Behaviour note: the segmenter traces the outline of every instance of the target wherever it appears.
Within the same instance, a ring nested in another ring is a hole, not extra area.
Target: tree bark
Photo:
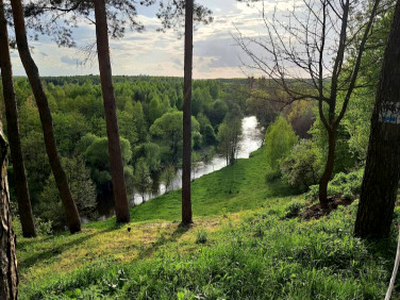
[[[95,7],[96,33],[98,57],[101,82],[105,112],[108,141],[108,146],[110,165],[112,178],[113,190],[115,209],[117,222],[126,223],[130,221],[130,216],[124,177],[123,163],[122,158],[118,122],[116,112],[116,104],[114,90],[112,80],[112,74],[109,50],[108,29],[106,15],[106,9],[105,0],[94,0]]]
[[[359,204],[355,226],[355,235],[362,238],[381,238],[389,235],[398,188],[400,172],[400,62],[400,0],[398,0],[396,5],[394,18],[384,56],[374,109],[371,122],[371,130],[367,158]]]
[[[319,200],[321,208],[326,209],[328,208],[328,200],[327,196],[328,196],[327,190],[329,182],[331,179],[333,172],[335,160],[336,137],[336,129],[327,129],[328,133],[328,155],[326,164],[325,169],[320,179],[319,186]]]
[[[182,177],[182,224],[187,225],[193,222],[192,217],[191,194],[191,108],[192,86],[192,76],[193,54],[193,0],[186,0],[185,11],[185,22],[184,67],[184,89],[183,118],[183,154]]]
[[[8,37],[7,24],[5,16],[3,0],[0,0],[0,44],[2,45],[0,48],[0,65],[3,88],[3,96],[5,104],[8,134],[14,171],[15,185],[15,189],[17,197],[19,215],[23,233],[23,236],[28,238],[36,236],[35,224],[32,209],[25,168],[22,152],[20,139],[19,122],[16,97],[14,87],[12,76],[12,69],[10,55],[9,41]]]
[[[67,219],[67,224],[71,233],[79,232],[81,229],[81,223],[78,211],[69,187],[67,178],[61,163],[56,144],[54,135],[53,122],[46,95],[41,82],[38,69],[30,53],[26,33],[23,8],[21,0],[13,0],[11,1],[14,20],[14,24],[17,44],[20,57],[34,94],[39,112],[43,130],[46,149],[52,171],[54,175],[57,187],[59,191]]]
[[[16,245],[16,239],[13,231],[8,184],[7,177],[7,161],[6,157],[7,151],[7,145],[3,135],[1,123],[0,124],[0,163],[1,167],[0,176],[0,299],[9,300],[13,300],[18,298],[18,289],[17,291],[18,282],[17,265],[15,243]]]

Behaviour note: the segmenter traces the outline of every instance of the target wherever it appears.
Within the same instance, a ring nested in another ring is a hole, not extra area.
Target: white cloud
[[[233,0],[205,0],[201,3],[214,11],[214,22],[207,25],[196,25],[194,50],[195,60],[193,73],[195,78],[243,77],[244,75],[240,68],[241,64],[240,58],[245,59],[243,53],[237,46],[231,35],[237,33],[236,26],[244,35],[257,36],[264,34],[263,21],[260,17],[261,3],[248,5]],[[145,26],[146,30],[141,33],[128,31],[123,39],[111,40],[110,45],[113,73],[117,75],[133,75],[144,74],[148,75],[183,76],[183,39],[178,39],[178,32],[170,31],[164,34],[155,30],[160,27],[159,21],[154,15],[155,9],[151,8],[142,11],[142,15],[138,16],[138,20]],[[51,75],[65,75],[98,74],[96,55],[91,63],[80,67],[79,62],[84,58],[82,52],[75,49],[58,48],[49,38],[40,38],[40,41],[30,43],[35,47],[34,56],[42,76]],[[79,48],[95,42],[94,26],[83,22],[73,33]],[[24,71],[18,60],[13,53],[13,61],[16,75],[23,75]],[[279,9],[285,9],[290,8],[293,2],[279,1]],[[270,2],[265,2],[265,7],[268,12],[272,11],[276,3]]]

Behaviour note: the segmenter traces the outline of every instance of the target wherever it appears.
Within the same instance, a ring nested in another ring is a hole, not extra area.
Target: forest
[[[124,173],[128,194],[132,194],[134,190],[142,195],[151,192],[152,187],[156,189],[161,181],[168,189],[178,167],[182,166],[182,80],[178,78],[128,77],[114,77],[117,113],[119,125]],[[100,80],[98,76],[42,78],[45,88],[53,118],[57,146],[81,217],[94,221],[112,205],[112,186],[107,146],[106,125],[101,94]],[[39,116],[27,78],[15,78],[15,88],[20,119],[21,137],[21,146],[25,150],[24,154],[33,210],[36,216],[53,231],[64,230],[66,223],[61,201],[51,169],[47,159]],[[229,155],[229,150],[223,145],[229,137],[228,130],[216,130],[221,127],[228,128],[240,121],[245,110],[244,101],[246,80],[232,80],[222,84],[216,80],[193,82],[192,135],[193,161],[203,161],[211,158],[216,152]],[[10,186],[14,185],[11,163],[9,169]],[[11,187],[11,198],[15,200],[15,193]]]
[[[222,10],[218,7],[215,17],[207,2],[181,1],[57,1],[37,0],[28,4],[18,0],[0,1],[0,162],[0,299],[353,299],[395,299],[400,297],[400,286],[396,278],[400,255],[398,191],[400,176],[400,0],[368,0],[358,1],[305,0],[284,10],[277,5],[271,11],[264,0],[234,0],[243,10],[255,8],[264,33],[256,37],[238,23],[229,35],[246,59],[241,59],[241,68],[257,72],[245,77],[213,79],[193,79],[196,70],[196,37],[213,22],[221,25]],[[141,34],[145,29],[140,22],[140,6],[158,6],[159,32],[182,31],[182,76],[113,75],[115,60],[111,60],[110,40],[124,41],[128,28]],[[82,25],[85,19],[95,30],[94,56],[99,64],[95,75],[39,76],[41,64],[29,43],[48,35],[59,47],[75,47],[75,29]],[[251,141],[255,141],[258,149],[243,156],[238,155]],[[12,75],[16,57],[27,76]],[[200,177],[195,175],[201,166],[213,166]],[[245,122],[255,120],[256,126],[249,132]],[[220,167],[213,169],[218,159]]]

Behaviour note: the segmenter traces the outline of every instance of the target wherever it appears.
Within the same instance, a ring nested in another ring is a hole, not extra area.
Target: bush
[[[318,149],[311,140],[302,140],[299,144],[295,146],[287,157],[282,160],[280,165],[281,167],[282,178],[291,186],[297,188],[302,191],[306,191],[309,190],[310,186],[318,183],[323,169],[322,155]]]
[[[363,168],[346,174],[342,172],[335,175],[334,177],[328,185],[328,195],[334,197],[342,197],[346,199],[351,199],[356,197],[361,191],[361,187],[364,170]],[[318,185],[310,186],[310,190],[308,194],[308,198],[315,201],[318,197]]]
[[[63,164],[68,178],[71,191],[81,217],[92,219],[96,218],[95,209],[97,204],[96,199],[96,189],[94,184],[90,177],[89,171],[86,169],[84,161],[80,156],[75,158],[63,158]],[[66,223],[65,215],[57,187],[55,181],[54,176],[50,175],[42,192],[39,197],[39,203],[35,209],[36,214],[45,222],[52,221],[52,230],[64,230]],[[48,232],[50,230],[46,229],[44,230]]]
[[[284,218],[291,218],[297,216],[303,207],[304,205],[297,201],[293,201],[295,202],[290,203],[288,207],[285,210],[285,214]]]
[[[280,116],[273,124],[269,126],[266,132],[265,139],[265,148],[267,164],[272,172],[280,171],[280,161],[288,155],[298,140],[290,124],[286,121],[284,117]]]

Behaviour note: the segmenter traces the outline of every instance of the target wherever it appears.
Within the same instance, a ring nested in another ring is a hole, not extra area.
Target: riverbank
[[[262,149],[246,160],[238,160],[237,164],[205,176],[193,182],[193,208],[195,219],[192,229],[179,228],[180,212],[180,191],[172,192],[131,209],[132,223],[116,227],[114,219],[86,224],[82,233],[71,235],[65,233],[54,236],[42,236],[36,239],[18,239],[18,254],[21,284],[20,299],[195,299],[306,299],[318,298],[327,299],[382,299],[391,270],[396,246],[396,237],[373,245],[352,237],[352,233],[356,204],[341,208],[327,217],[309,221],[285,218],[292,209],[306,204],[303,196],[290,196],[291,192],[281,181],[266,185],[264,176],[265,170],[265,157]]]

